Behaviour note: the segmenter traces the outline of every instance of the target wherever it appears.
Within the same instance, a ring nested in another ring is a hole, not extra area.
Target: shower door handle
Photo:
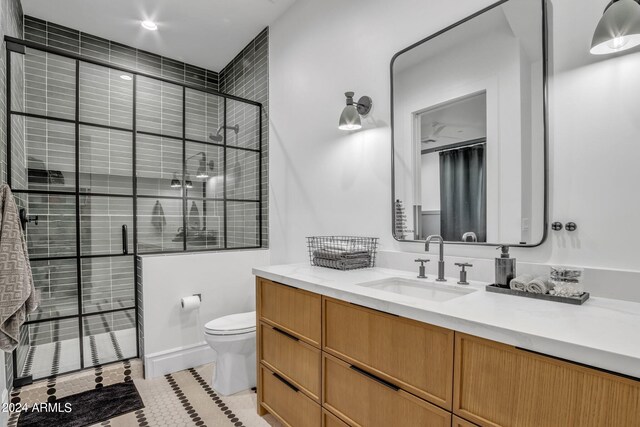
[[[122,251],[124,255],[128,254],[128,238],[127,225],[123,223],[122,228]]]

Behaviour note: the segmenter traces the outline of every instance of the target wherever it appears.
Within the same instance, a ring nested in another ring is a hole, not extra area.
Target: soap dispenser
[[[516,259],[509,256],[509,246],[503,245],[497,249],[501,249],[501,256],[495,259],[495,283],[499,286],[508,288],[511,280],[516,277]]]

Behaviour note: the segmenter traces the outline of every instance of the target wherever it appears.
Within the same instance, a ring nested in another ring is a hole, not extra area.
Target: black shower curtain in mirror
[[[485,144],[478,144],[473,146],[439,152],[440,173],[441,225],[441,234],[445,241],[461,241],[464,233],[471,232],[476,234],[478,242],[486,242],[486,181],[485,158]]]

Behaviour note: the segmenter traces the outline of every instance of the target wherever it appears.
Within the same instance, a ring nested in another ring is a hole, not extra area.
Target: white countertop
[[[288,264],[252,269],[255,275],[294,287],[405,317],[507,344],[635,377],[640,379],[640,303],[593,297],[580,306],[485,292],[484,283],[474,282],[467,286],[455,285],[457,279],[449,279],[446,285],[456,288],[473,289],[477,291],[443,302],[435,302],[364,287],[357,284],[392,278],[418,280],[415,273],[379,268],[343,271],[311,266],[307,264]]]

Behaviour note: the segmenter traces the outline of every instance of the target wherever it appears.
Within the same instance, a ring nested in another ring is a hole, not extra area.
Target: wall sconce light
[[[174,171],[173,178],[171,181],[171,188],[180,188],[182,184],[181,183],[177,176],[177,172],[176,174]]]
[[[193,188],[193,184],[191,180],[189,175],[186,175],[185,180],[185,186],[188,190],[189,189]]]
[[[595,30],[591,46],[590,53],[596,55],[601,55],[614,53],[632,48],[640,44],[640,5],[637,0],[614,0],[608,4]]]
[[[196,177],[199,178],[208,178],[209,174],[207,170],[207,165],[205,152],[200,155],[202,156],[199,162],[199,166],[197,170]],[[211,167],[213,170],[213,161],[211,161]]]
[[[346,100],[346,105],[341,114],[338,128],[341,130],[356,130],[362,128],[361,116],[365,116],[370,112],[372,105],[372,99],[367,96],[362,96],[356,104],[353,99],[354,95],[354,92],[345,92]]]

